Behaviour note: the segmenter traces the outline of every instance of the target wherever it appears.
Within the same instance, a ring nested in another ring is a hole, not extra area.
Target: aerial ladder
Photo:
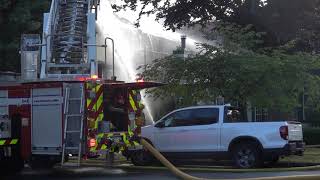
[[[97,7],[99,4],[99,0],[53,0],[51,6],[49,13],[44,14],[44,21],[42,41],[43,45],[41,51],[41,60],[40,77],[41,79],[50,78],[65,78],[69,77],[70,79],[79,76],[83,77],[85,76],[90,77],[98,74],[97,69],[96,40],[96,34],[95,23],[97,15]]]

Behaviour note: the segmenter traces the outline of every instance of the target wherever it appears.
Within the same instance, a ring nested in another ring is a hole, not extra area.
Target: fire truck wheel
[[[16,160],[13,165],[12,167],[12,171],[15,173],[19,173],[24,167],[24,161],[22,160]]]
[[[132,153],[131,158],[131,162],[136,166],[146,166],[151,164],[152,162],[152,157],[149,152],[143,149],[139,150],[138,150]]]
[[[24,161],[19,159],[19,161],[17,158],[16,160],[12,160],[5,162],[5,165],[0,166],[3,171],[4,169],[4,173],[10,174],[15,173],[13,174],[18,173],[24,168]]]

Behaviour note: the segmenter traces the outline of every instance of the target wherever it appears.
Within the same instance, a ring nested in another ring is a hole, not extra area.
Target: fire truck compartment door
[[[11,120],[9,120],[9,113],[8,106],[6,105],[1,105],[1,102],[3,102],[7,101],[8,97],[8,93],[7,90],[3,90],[5,91],[0,91],[0,139],[3,138],[11,138]]]
[[[33,89],[32,94],[32,154],[60,154],[62,145],[62,119],[63,115],[62,104],[63,103],[62,90],[61,88],[41,88],[37,89]]]

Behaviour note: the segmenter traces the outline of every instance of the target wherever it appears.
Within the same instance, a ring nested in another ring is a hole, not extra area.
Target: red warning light
[[[96,140],[92,138],[92,139],[89,140],[89,147],[95,147],[96,145]]]
[[[85,81],[87,79],[84,77],[78,77],[77,79],[80,81]]]
[[[137,82],[141,83],[145,81],[143,79],[139,79],[138,78]]]

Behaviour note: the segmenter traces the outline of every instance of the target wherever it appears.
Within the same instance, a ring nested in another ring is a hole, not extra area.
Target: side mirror
[[[155,127],[160,128],[164,128],[165,127],[165,123],[164,122],[160,122],[156,124]]]

